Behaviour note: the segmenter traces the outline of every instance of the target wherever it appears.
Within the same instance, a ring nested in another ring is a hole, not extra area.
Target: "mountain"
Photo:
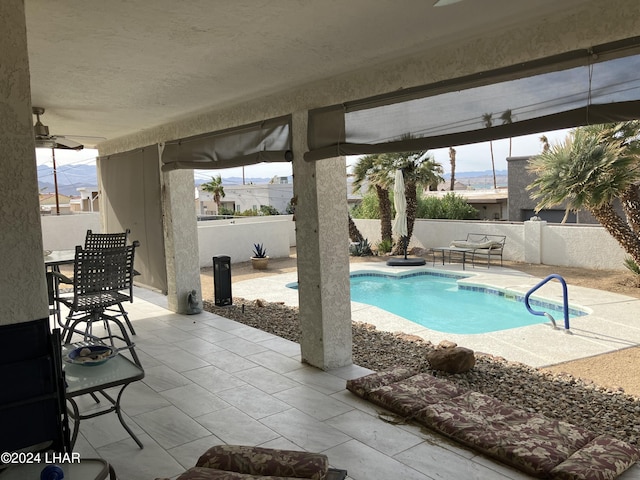
[[[89,187],[95,187],[97,184],[97,169],[95,165],[64,165],[57,168],[57,174],[58,192],[67,195],[80,195],[76,188]],[[37,172],[39,189],[41,193],[55,193],[55,188],[53,174],[53,168],[46,165],[38,165]]]
[[[492,170],[486,170],[482,171],[478,171],[458,172],[457,170],[455,175],[457,179],[466,178],[474,178],[481,177],[492,176],[493,174]],[[496,170],[496,176],[508,176],[508,171],[506,170]],[[450,173],[448,173],[442,176],[448,180],[450,177]]]

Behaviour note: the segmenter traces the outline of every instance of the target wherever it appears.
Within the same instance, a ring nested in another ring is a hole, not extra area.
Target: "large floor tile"
[[[202,355],[202,358],[213,365],[229,373],[232,373],[247,369],[256,367],[257,364],[239,355],[225,350],[226,351],[214,352]]]
[[[431,443],[424,442],[394,456],[395,459],[435,479],[470,478],[477,480],[523,480],[531,478],[507,467],[503,467],[493,464],[486,466],[469,461],[465,458]]]
[[[213,366],[209,366],[185,372],[182,374],[187,378],[201,386],[209,391],[214,393],[243,386],[247,384],[238,377],[233,375]]]
[[[157,392],[163,391],[192,383],[188,378],[168,367],[164,365],[160,366],[145,369],[145,376],[142,381]]]
[[[235,373],[236,377],[241,379],[251,385],[267,393],[274,393],[293,388],[299,386],[299,383],[269,369],[268,369],[261,366],[245,370]]]
[[[380,479],[425,480],[430,480],[437,478],[433,474],[427,475],[396,460],[356,440],[351,440],[324,452],[329,457],[331,465],[347,470],[350,478],[357,480]],[[457,476],[457,475],[447,480],[462,480],[471,477]]]
[[[255,363],[278,373],[286,373],[305,368],[305,365],[301,363],[298,358],[293,358],[277,351],[268,350],[246,357]],[[297,354],[299,354],[299,346],[298,348]],[[264,346],[264,342],[260,344]]]
[[[319,420],[325,420],[340,415],[353,409],[354,408],[338,400],[319,392],[312,388],[304,386],[298,386],[291,389],[279,392],[274,394],[275,397],[305,413]]]
[[[210,435],[209,431],[190,417],[174,406],[171,406],[138,415],[134,418],[136,423],[141,427],[160,445],[166,449],[178,446]]]
[[[298,445],[305,450],[310,451],[320,452],[350,440],[350,437],[331,426],[319,421],[308,415],[295,409],[291,409],[262,419],[261,423]]]
[[[195,419],[217,437],[229,444],[252,445],[258,445],[279,437],[279,434],[253,418],[234,407],[229,408],[202,416]]]
[[[160,394],[169,402],[191,417],[196,417],[229,407],[229,404],[224,401],[220,398],[197,384],[191,384],[164,391]]]
[[[209,365],[209,363],[203,360],[201,356],[194,355],[186,351],[179,349],[179,350],[167,352],[162,358],[162,362],[174,370],[178,372],[195,369]]]
[[[246,385],[237,388],[225,390],[217,393],[220,398],[253,418],[258,419],[281,412],[290,408],[290,405],[250,385]]]
[[[353,410],[344,414],[328,419],[325,423],[335,428],[366,445],[390,456],[395,455],[407,449],[415,446],[421,443],[422,439],[415,435],[384,422],[378,418],[357,410]]]
[[[214,435],[211,435],[167,450],[185,469],[195,466],[198,459],[203,454],[210,448],[216,445],[224,444],[223,441]]]
[[[145,449],[139,449],[132,439],[125,440],[99,448],[97,453],[113,466],[119,480],[135,480],[152,479],[160,477],[174,478],[186,469],[148,435],[144,435],[140,438],[144,445]]]

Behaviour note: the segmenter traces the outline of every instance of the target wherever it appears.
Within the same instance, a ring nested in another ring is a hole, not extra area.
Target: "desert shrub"
[[[448,192],[443,198],[431,197],[423,197],[418,199],[418,205],[417,218],[447,219],[462,220],[477,218],[478,212],[474,207],[467,203],[465,198],[452,192]]]
[[[350,246],[349,252],[351,256],[369,256],[373,255],[369,241],[365,239],[360,242]]]

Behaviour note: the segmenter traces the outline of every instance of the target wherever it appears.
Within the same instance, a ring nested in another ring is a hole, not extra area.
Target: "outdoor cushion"
[[[246,474],[235,472],[208,468],[200,467],[192,467],[177,478],[176,480],[296,480],[296,477],[283,477],[267,476]]]
[[[401,380],[411,377],[419,372],[415,369],[410,369],[403,367],[396,367],[380,372],[378,372],[355,379],[348,380],[345,387],[357,395],[368,399],[368,393],[384,385],[389,385]]]
[[[614,438],[602,434],[554,468],[551,472],[554,478],[561,480],[612,480],[629,468],[640,458],[638,450],[633,446]]]
[[[206,451],[196,463],[196,467],[229,471],[252,475],[262,476],[289,477],[313,479],[319,480],[325,477],[329,467],[327,455],[298,451],[272,449],[250,446],[228,445],[217,445]]]
[[[549,419],[540,414],[530,413],[504,403],[492,397],[476,392],[468,392],[451,400],[430,406],[421,411],[416,418],[438,431],[467,445],[535,476],[543,477],[553,468],[589,442],[596,436],[587,430],[561,421]]]
[[[453,247],[462,248],[479,249],[498,248],[502,248],[502,243],[489,240],[481,242],[476,242],[464,240],[453,240],[450,245]]]
[[[408,378],[403,381],[380,387],[369,392],[369,400],[383,407],[407,417],[411,417],[427,406],[459,395],[465,391],[452,383],[434,377],[427,373],[421,373]]]
[[[407,368],[394,368],[387,371],[378,372],[347,382],[347,389],[358,395],[401,415],[412,418],[419,423],[476,450],[536,477],[573,480],[587,479],[602,480],[615,478],[638,460],[639,453],[637,448],[614,438],[604,435],[598,437],[591,431],[569,423],[549,418],[541,414],[528,412],[487,395],[460,387],[446,380],[424,372],[411,377]]]

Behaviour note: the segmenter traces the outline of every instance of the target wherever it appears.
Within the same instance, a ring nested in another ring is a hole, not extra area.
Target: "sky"
[[[492,170],[489,141],[481,143],[462,146],[453,146],[456,150],[456,172],[464,172]],[[542,134],[546,135],[552,144],[564,140],[570,129],[560,130],[517,137],[512,138],[512,156],[528,156],[540,153],[543,148],[539,139]],[[291,163],[264,163],[244,167],[244,178],[272,178],[276,176],[290,176],[292,172]],[[96,149],[84,149],[80,151],[64,150],[56,150],[56,166],[69,165],[94,164],[98,153]],[[500,139],[492,142],[496,170],[507,170],[507,165],[506,159],[509,155],[509,139]],[[243,168],[230,168],[217,170],[196,170],[194,174],[196,178],[208,180],[212,176],[220,174],[223,178],[236,177],[243,178]],[[431,150],[436,161],[442,164],[445,174],[450,172],[450,164],[448,148]],[[52,156],[51,149],[36,148],[37,164],[52,166]],[[347,165],[351,166],[357,162],[358,156],[347,157]]]

